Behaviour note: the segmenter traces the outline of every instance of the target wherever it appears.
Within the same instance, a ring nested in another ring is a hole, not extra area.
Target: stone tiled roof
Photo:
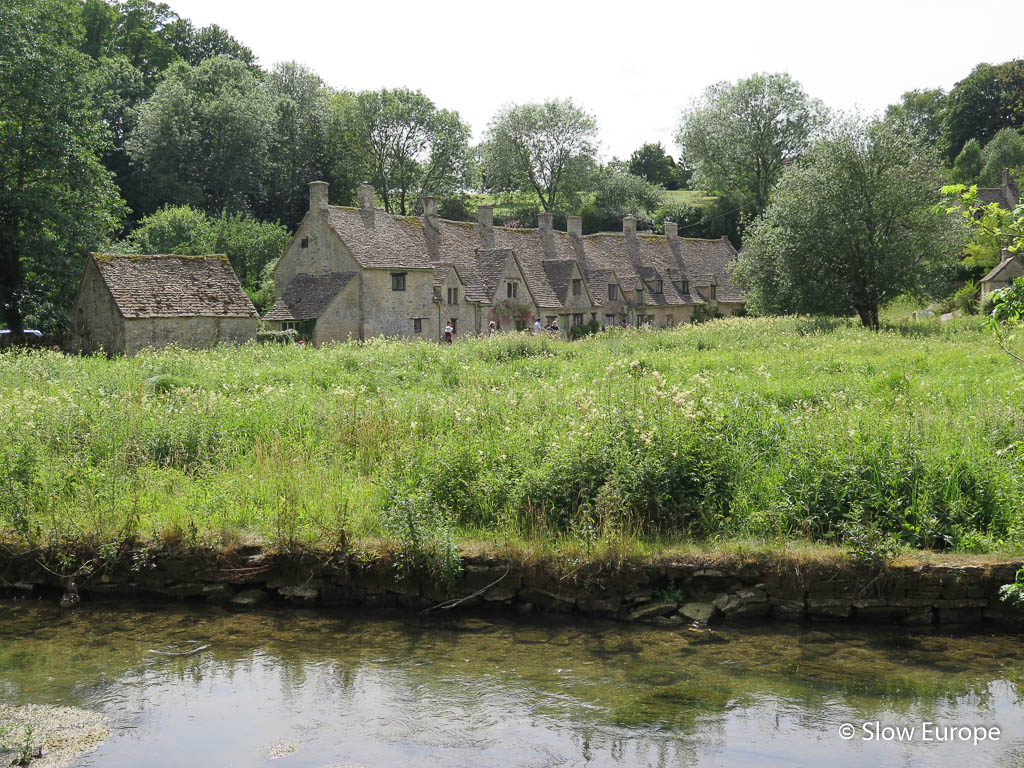
[[[1010,257],[1001,260],[999,264],[995,266],[992,270],[981,279],[981,282],[985,282],[994,280],[1001,275],[1002,272],[1012,265],[1017,265],[1018,263],[1015,257]],[[1008,276],[1003,279],[1010,279]]]
[[[641,276],[650,281],[663,280],[663,294],[646,293],[645,302],[651,305],[690,305],[707,301],[697,290],[692,276],[715,276],[719,301],[745,301],[740,288],[734,285],[726,267],[737,255],[728,240],[673,239],[647,233],[601,233],[577,238],[564,232],[494,226],[486,230],[476,223],[448,221],[437,217],[391,216],[379,209],[374,216],[375,234],[368,233],[367,214],[352,208],[329,208],[332,225],[362,264],[381,265],[380,256],[373,256],[374,243],[384,244],[400,257],[387,262],[388,268],[426,263],[434,267],[434,285],[439,287],[453,266],[459,271],[467,300],[493,304],[509,256],[516,260],[534,302],[542,309],[563,309],[574,264],[579,267],[594,302],[599,305],[606,301],[608,277],[613,273],[629,291]],[[689,292],[681,293],[674,283],[688,280]],[[352,245],[346,231],[358,236]]]
[[[189,317],[227,317],[258,318],[258,313],[242,288],[225,255],[186,256],[180,255],[138,255],[92,254],[92,259],[123,317],[128,318]]]
[[[564,305],[576,262],[572,260],[544,260],[542,264],[547,280],[560,303]]]
[[[264,319],[271,321],[298,321],[316,319],[325,311],[332,300],[349,284],[356,274],[352,271],[322,275],[299,274],[293,279],[283,296],[279,297]]]
[[[420,248],[416,246],[396,220],[383,211],[368,212],[355,208],[332,206],[327,209],[327,220],[331,228],[337,233],[358,263],[365,268],[398,269],[431,269],[433,265]]]
[[[1011,177],[1004,180],[1004,184],[998,187],[984,188],[979,187],[977,191],[979,201],[984,204],[996,203],[1001,207],[1008,210],[1015,208],[1020,199],[1018,187],[1015,180]]]

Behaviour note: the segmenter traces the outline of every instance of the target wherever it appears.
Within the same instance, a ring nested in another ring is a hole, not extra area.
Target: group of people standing
[[[540,335],[545,332],[559,334],[560,330],[557,319],[553,320],[545,326],[538,317],[533,325],[533,331],[534,335]],[[444,328],[443,335],[444,344],[452,344],[455,331],[453,320],[448,320]],[[493,335],[498,333],[499,329],[496,321],[492,320],[488,323],[487,335]]]

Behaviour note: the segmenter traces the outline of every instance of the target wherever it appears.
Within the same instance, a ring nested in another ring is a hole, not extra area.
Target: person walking
[[[533,326],[533,331],[534,335],[538,335],[542,334],[543,330],[544,330],[541,322],[538,316]]]
[[[446,325],[444,329],[444,340],[446,344],[451,344],[453,340],[454,328],[452,324],[451,320],[449,320]]]
[[[494,320],[490,320],[488,327],[488,335],[492,335],[496,334],[498,330],[496,322]]]

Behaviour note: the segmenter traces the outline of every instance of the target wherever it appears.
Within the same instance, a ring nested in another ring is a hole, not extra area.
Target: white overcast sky
[[[958,0],[899,0],[747,2],[707,1],[566,2],[562,0],[402,2],[283,0],[167,0],[172,9],[198,26],[217,23],[253,50],[264,67],[293,59],[313,69],[331,86],[356,90],[403,86],[421,90],[439,106],[458,111],[479,140],[495,111],[503,104],[569,97],[598,117],[603,158],[627,156],[645,141],[661,141],[673,156],[679,154],[672,137],[682,111],[708,84],[745,77],[756,72],[788,72],[811,94],[835,109],[879,112],[911,88],[950,87],[980,62],[996,63],[1024,56],[1019,44],[1024,23],[1024,1],[978,4]]]

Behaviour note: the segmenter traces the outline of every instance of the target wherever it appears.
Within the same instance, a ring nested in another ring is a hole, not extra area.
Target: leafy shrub
[[[295,329],[288,329],[286,330],[264,330],[257,333],[257,342],[262,343],[279,343],[284,344],[297,343],[300,337],[299,332]]]
[[[972,280],[968,280],[965,284],[954,293],[952,300],[952,307],[961,311],[965,314],[978,314],[978,307],[979,289],[977,283]]]

